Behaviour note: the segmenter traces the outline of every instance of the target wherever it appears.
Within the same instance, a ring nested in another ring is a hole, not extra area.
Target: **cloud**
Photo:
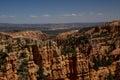
[[[72,16],[69,14],[64,14],[63,16],[67,17],[65,16]]]
[[[7,16],[5,15],[0,15],[0,18],[7,18]]]
[[[8,16],[11,18],[15,18],[17,16]]]
[[[50,17],[52,15],[47,14],[43,14],[45,15],[36,16],[38,15],[31,15],[28,17],[32,18],[36,18],[45,17]]]
[[[33,15],[28,16],[31,18],[38,18],[40,16]]]
[[[104,14],[100,12],[98,12],[96,13],[91,11],[90,13],[89,11],[89,15],[94,16],[98,15],[96,16],[102,16]]]
[[[17,16],[12,16],[4,15],[0,15],[0,18],[15,18]]]
[[[102,16],[104,14],[102,13],[97,13],[97,15]]]
[[[65,14],[62,16],[68,17],[73,16],[77,16],[77,14],[73,13],[71,14]]]
[[[69,14],[64,14],[63,16],[67,17],[71,17],[82,16],[82,14],[78,13],[79,14],[73,13]]]
[[[74,13],[70,14],[73,16],[77,16],[78,15]]]
[[[48,14],[44,14],[43,17],[50,17],[50,15]]]

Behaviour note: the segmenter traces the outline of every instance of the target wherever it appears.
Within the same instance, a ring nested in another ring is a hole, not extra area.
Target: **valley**
[[[80,25],[82,24],[61,24],[44,25],[44,27],[40,27],[41,26],[39,25],[22,25],[25,27],[15,27],[18,26],[22,26],[20,25],[10,24],[0,24],[1,28],[0,37],[0,80],[120,80],[120,20],[115,20],[117,21],[114,21],[103,23]],[[12,26],[14,27],[10,27],[10,25]],[[38,27],[34,27],[36,26],[40,26]],[[7,28],[3,27],[6,26]]]

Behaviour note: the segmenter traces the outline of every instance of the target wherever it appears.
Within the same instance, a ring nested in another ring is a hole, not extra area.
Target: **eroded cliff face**
[[[85,58],[85,57],[78,53],[76,56],[72,56],[71,54],[64,56],[60,56],[56,58],[53,59],[52,69],[52,73],[51,78],[52,80],[55,79],[60,79],[71,80],[76,79],[81,80],[79,79],[83,80],[81,79],[89,80],[90,78],[89,71],[90,73],[89,67],[93,67],[92,66],[88,60],[86,59]]]
[[[112,79],[119,80],[120,76],[120,33],[119,31],[120,25],[119,21],[114,21],[101,26],[94,27],[83,32],[77,31],[72,31],[65,33],[59,34],[55,40],[45,40],[46,36],[44,37],[43,33],[34,31],[12,33],[10,33],[10,36],[6,36],[9,35],[5,33],[1,33],[0,42],[0,80],[52,80],[101,80]],[[43,37],[44,39],[40,38]],[[42,34],[43,36],[40,35]],[[14,36],[15,38],[12,37]]]
[[[113,33],[111,32],[116,32],[120,30],[120,26],[119,28],[120,24],[120,21],[118,20],[119,21],[114,21],[106,23],[103,25],[97,26],[87,31],[86,33],[93,34],[91,33],[96,33],[97,32],[98,33],[109,32]]]
[[[60,33],[56,36],[56,40],[63,40],[64,41],[68,39],[70,35],[71,36],[75,36],[73,35],[77,34],[78,30],[73,30],[71,31]]]
[[[17,66],[16,59],[17,61],[16,54],[14,53],[8,53],[10,54],[6,56],[5,60],[4,65],[1,65],[1,67],[3,71],[1,72],[0,73],[1,73],[0,78],[0,80],[10,80],[15,79],[13,80],[18,80],[17,70]],[[5,53],[4,52],[4,54],[5,54]]]

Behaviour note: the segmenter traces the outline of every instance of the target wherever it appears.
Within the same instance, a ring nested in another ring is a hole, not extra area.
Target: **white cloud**
[[[0,15],[0,18],[15,18],[17,16],[12,16],[4,15]]]
[[[97,13],[97,15],[101,16],[102,15],[104,14],[102,13]]]
[[[100,12],[96,13],[91,11],[90,13],[89,11],[89,15],[94,16],[98,15],[96,16],[102,16],[104,14]]]
[[[0,15],[0,18],[7,18],[9,16],[4,15]]]
[[[17,16],[8,16],[11,18],[15,18]]]
[[[52,15],[46,14],[38,16],[36,15],[31,15],[28,17],[33,18],[45,17],[50,17]]]
[[[65,16],[72,16],[69,14],[64,14],[63,16],[67,17]]]
[[[62,16],[69,17],[74,17],[78,16],[82,16],[84,15],[79,13],[75,14],[77,13],[73,13],[71,14],[65,14]]]
[[[74,13],[70,14],[73,16],[77,16],[78,15]]]
[[[50,17],[50,15],[48,14],[44,14],[43,17]]]
[[[77,14],[73,13],[71,14],[64,14],[63,16],[67,17],[72,16],[79,16]]]
[[[40,16],[33,15],[28,16],[31,18],[38,18]]]

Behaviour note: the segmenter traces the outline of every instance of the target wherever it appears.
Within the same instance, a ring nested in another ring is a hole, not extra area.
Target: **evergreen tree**
[[[112,75],[110,71],[109,74],[107,78],[107,80],[114,80],[113,76]]]

